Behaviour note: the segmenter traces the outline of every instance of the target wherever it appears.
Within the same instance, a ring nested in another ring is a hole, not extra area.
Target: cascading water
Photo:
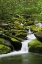
[[[28,35],[27,36],[27,40],[25,40],[22,42],[22,46],[21,51],[22,51],[28,52],[29,48],[28,50],[28,43],[32,40],[37,38],[34,36],[34,33],[33,35],[30,29],[30,26],[29,28]]]
[[[28,26],[29,28],[28,34],[32,34],[31,29],[30,31],[30,26]]]
[[[21,54],[28,53],[28,43],[32,40],[37,38],[33,35],[35,34],[32,34],[31,30],[30,32],[30,27],[27,35],[27,40],[25,40],[22,42],[20,43],[22,43],[22,47],[20,51],[10,52],[12,53],[4,54],[0,55],[0,57],[3,57],[8,56]]]

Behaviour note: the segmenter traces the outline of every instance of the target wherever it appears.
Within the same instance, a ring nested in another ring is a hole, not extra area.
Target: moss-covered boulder
[[[28,26],[33,25],[34,25],[34,21],[29,21],[27,22]]]
[[[13,51],[13,47],[10,41],[6,39],[2,38],[0,38],[0,44],[10,47],[11,51]]]
[[[20,21],[15,21],[14,24],[13,28],[16,29],[20,30],[23,29],[24,29],[22,25],[20,25],[22,24],[18,22]]]
[[[38,32],[34,33],[34,34],[38,40],[42,41],[42,32]]]
[[[29,29],[29,27],[25,25],[24,24],[24,29],[28,31]]]
[[[27,35],[27,32],[24,30],[18,30],[14,32],[16,33],[15,36],[16,37],[20,38],[25,39]]]
[[[5,39],[1,38],[0,39],[0,44],[5,44],[6,43]]]
[[[19,40],[16,39],[11,37],[11,44],[13,45],[14,49],[14,50],[19,51],[17,50],[21,50],[22,44]]]
[[[5,54],[10,52],[11,50],[11,48],[2,44],[0,44],[0,54]]]
[[[3,33],[8,36],[10,36],[10,34],[9,30],[4,30]]]
[[[38,32],[38,28],[34,25],[33,25],[31,26],[30,27],[31,31],[36,32]]]
[[[31,25],[33,26],[30,26],[31,31],[36,32],[42,31],[42,27],[36,27],[36,25]]]
[[[9,25],[5,23],[2,23],[0,26],[1,27],[4,29],[9,29]]]
[[[4,40],[9,40],[12,45],[13,45],[15,51],[16,50],[21,50],[22,45],[21,41],[25,39],[26,39],[27,33],[26,31],[21,29],[21,30],[16,29],[18,30],[16,30],[13,29],[9,30],[4,30],[3,34],[0,34],[0,37],[6,39]],[[6,44],[7,43],[3,44],[6,45]]]
[[[5,39],[10,41],[10,42],[13,46],[14,50],[20,50],[22,46],[22,44],[20,40],[13,37],[11,37],[4,35],[0,35],[1,37]],[[9,45],[11,48],[13,47]]]
[[[29,47],[29,51],[32,52],[38,53],[42,53],[42,42],[41,42],[37,40],[31,40],[33,41],[29,42],[28,47]]]
[[[41,28],[40,26],[38,30],[41,31],[42,31],[42,25]]]

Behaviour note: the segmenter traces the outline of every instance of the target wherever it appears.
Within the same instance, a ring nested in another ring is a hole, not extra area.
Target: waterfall
[[[28,47],[28,43],[32,40],[37,38],[34,36],[34,33],[33,35],[30,29],[30,27],[29,25],[29,30],[27,36],[27,40],[23,40],[25,41],[21,42],[22,44],[21,52],[26,52],[27,53],[29,49]]]
[[[28,29],[28,34],[32,34],[30,27],[31,26],[28,26],[29,30]]]
[[[30,27],[29,29],[29,33],[28,31],[29,34],[27,36],[27,40],[25,40],[22,42],[20,43],[22,43],[22,47],[20,51],[14,51],[10,53],[6,54],[4,54],[0,55],[0,57],[3,57],[8,56],[21,54],[28,53],[29,48],[28,50],[28,43],[32,40],[37,38],[33,35],[35,34],[32,34],[31,30],[30,32]]]
[[[28,33],[31,34],[31,32],[30,27]]]
[[[28,40],[25,40],[22,42],[22,46],[21,51],[29,52],[28,51]]]

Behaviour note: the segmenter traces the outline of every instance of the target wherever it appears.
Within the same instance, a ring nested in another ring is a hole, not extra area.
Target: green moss
[[[15,21],[14,24],[14,29],[23,29],[23,26],[17,21]]]
[[[23,36],[26,36],[27,34],[25,30],[17,30],[16,33],[15,37],[16,36],[21,36],[19,37]]]
[[[0,44],[5,44],[6,42],[4,38],[0,38]]]
[[[12,37],[11,36],[11,41],[14,42],[18,42],[20,41],[16,39]]]
[[[3,31],[5,35],[9,36],[10,34],[8,30],[5,30]]]
[[[27,37],[27,32],[24,30],[13,30],[12,32],[11,30],[12,36],[12,37],[16,38],[14,37],[21,38],[25,39],[26,35]]]
[[[21,42],[23,39],[18,37],[15,37],[17,40]]]
[[[42,27],[41,27],[37,29],[39,30],[37,31],[42,31]]]
[[[32,52],[37,52],[38,54],[38,52],[41,53],[42,53],[42,42],[41,42],[37,40],[31,40],[33,41],[29,42],[28,47],[29,47],[29,51]]]
[[[0,54],[5,54],[11,51],[10,47],[0,44]]]
[[[33,25],[31,26],[30,27],[33,32],[38,32],[38,28],[34,25]]]
[[[29,45],[32,46],[36,46],[42,44],[40,41],[36,40],[31,40],[33,41],[29,42]]]
[[[24,26],[24,30],[25,29],[29,30],[29,27],[28,26]]]
[[[34,25],[34,21],[28,21],[27,24],[30,25]]]
[[[37,32],[42,31],[42,27],[38,27],[40,28],[36,27],[36,25],[34,25],[30,26],[30,27],[33,32]]]
[[[35,35],[38,40],[42,41],[42,32],[38,32],[34,33]]]
[[[19,40],[15,40],[17,39],[11,37],[11,40],[13,41],[17,41]]]

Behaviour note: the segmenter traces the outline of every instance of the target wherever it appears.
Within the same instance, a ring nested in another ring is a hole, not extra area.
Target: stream
[[[29,30],[29,34],[27,36],[27,40],[25,40],[20,43],[22,43],[22,47],[20,51],[17,51],[6,54],[1,54],[0,57],[0,64],[42,64],[42,54],[33,53],[29,52],[28,45],[28,44],[31,40],[36,39],[36,38],[33,33],[30,32],[30,30]]]

